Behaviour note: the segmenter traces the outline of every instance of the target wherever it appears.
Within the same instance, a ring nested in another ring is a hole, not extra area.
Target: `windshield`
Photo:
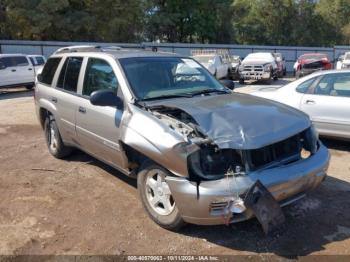
[[[274,58],[271,53],[250,53],[252,54],[248,54],[244,60],[264,60],[273,61],[274,59]]]
[[[189,58],[169,57],[137,57],[133,58],[124,58],[119,60],[122,66],[131,87],[136,97],[140,100],[168,96],[190,95],[198,92],[212,90],[224,91],[228,90],[220,84],[212,75],[195,61]]]

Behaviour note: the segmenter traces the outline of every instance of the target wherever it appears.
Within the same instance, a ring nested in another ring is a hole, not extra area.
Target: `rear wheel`
[[[147,212],[151,219],[164,228],[171,230],[177,230],[181,228],[185,223],[182,218],[176,206],[176,204],[172,196],[168,185],[166,181],[165,182],[165,177],[169,175],[169,172],[160,166],[151,162],[147,162],[141,169],[138,175],[137,179],[137,183],[138,189],[142,203]]]
[[[65,157],[72,153],[72,149],[69,147],[65,146],[62,140],[58,129],[54,118],[52,115],[48,115],[45,120],[44,127],[45,136],[47,145],[50,153],[55,157],[60,159]]]

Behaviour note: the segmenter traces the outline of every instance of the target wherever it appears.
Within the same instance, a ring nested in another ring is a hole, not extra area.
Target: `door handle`
[[[305,104],[315,104],[315,101],[313,100],[307,100],[306,99]]]
[[[51,97],[51,101],[55,103],[59,102],[58,101],[56,97]]]
[[[16,69],[13,69],[10,71],[15,72],[16,72]]]
[[[27,70],[31,71],[34,69],[30,68]]]
[[[83,107],[79,106],[79,109],[78,109],[80,113],[86,114],[84,113],[86,113],[86,109]]]

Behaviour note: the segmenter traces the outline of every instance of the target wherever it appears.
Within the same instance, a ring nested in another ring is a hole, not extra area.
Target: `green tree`
[[[135,40],[142,30],[141,22],[142,14],[141,2],[136,0],[131,1],[115,0],[58,0],[54,1],[50,0],[4,0],[6,7],[6,25],[10,30],[12,38],[17,39],[44,40],[83,41],[114,41],[127,42]]]
[[[157,40],[173,42],[216,42],[218,43],[231,41],[231,21],[232,17],[231,0],[219,0],[215,1],[207,0],[194,0],[190,1],[184,0],[148,0],[147,7],[145,12],[146,16],[146,37],[152,41]]]
[[[321,16],[326,24],[328,33],[326,37],[329,41],[328,41],[330,45],[341,44],[349,44],[350,36],[350,19],[349,21],[350,13],[350,1],[346,0],[320,0],[316,8],[316,13]]]

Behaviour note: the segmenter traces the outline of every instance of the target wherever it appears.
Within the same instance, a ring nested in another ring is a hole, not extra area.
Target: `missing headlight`
[[[194,177],[199,177],[205,180],[211,180],[223,178],[229,170],[233,170],[234,172],[239,168],[239,172],[244,172],[244,167],[242,159],[242,155],[240,151],[232,149],[219,149],[214,146],[210,145],[204,145],[201,149],[190,155],[188,159],[189,163],[190,173]]]

